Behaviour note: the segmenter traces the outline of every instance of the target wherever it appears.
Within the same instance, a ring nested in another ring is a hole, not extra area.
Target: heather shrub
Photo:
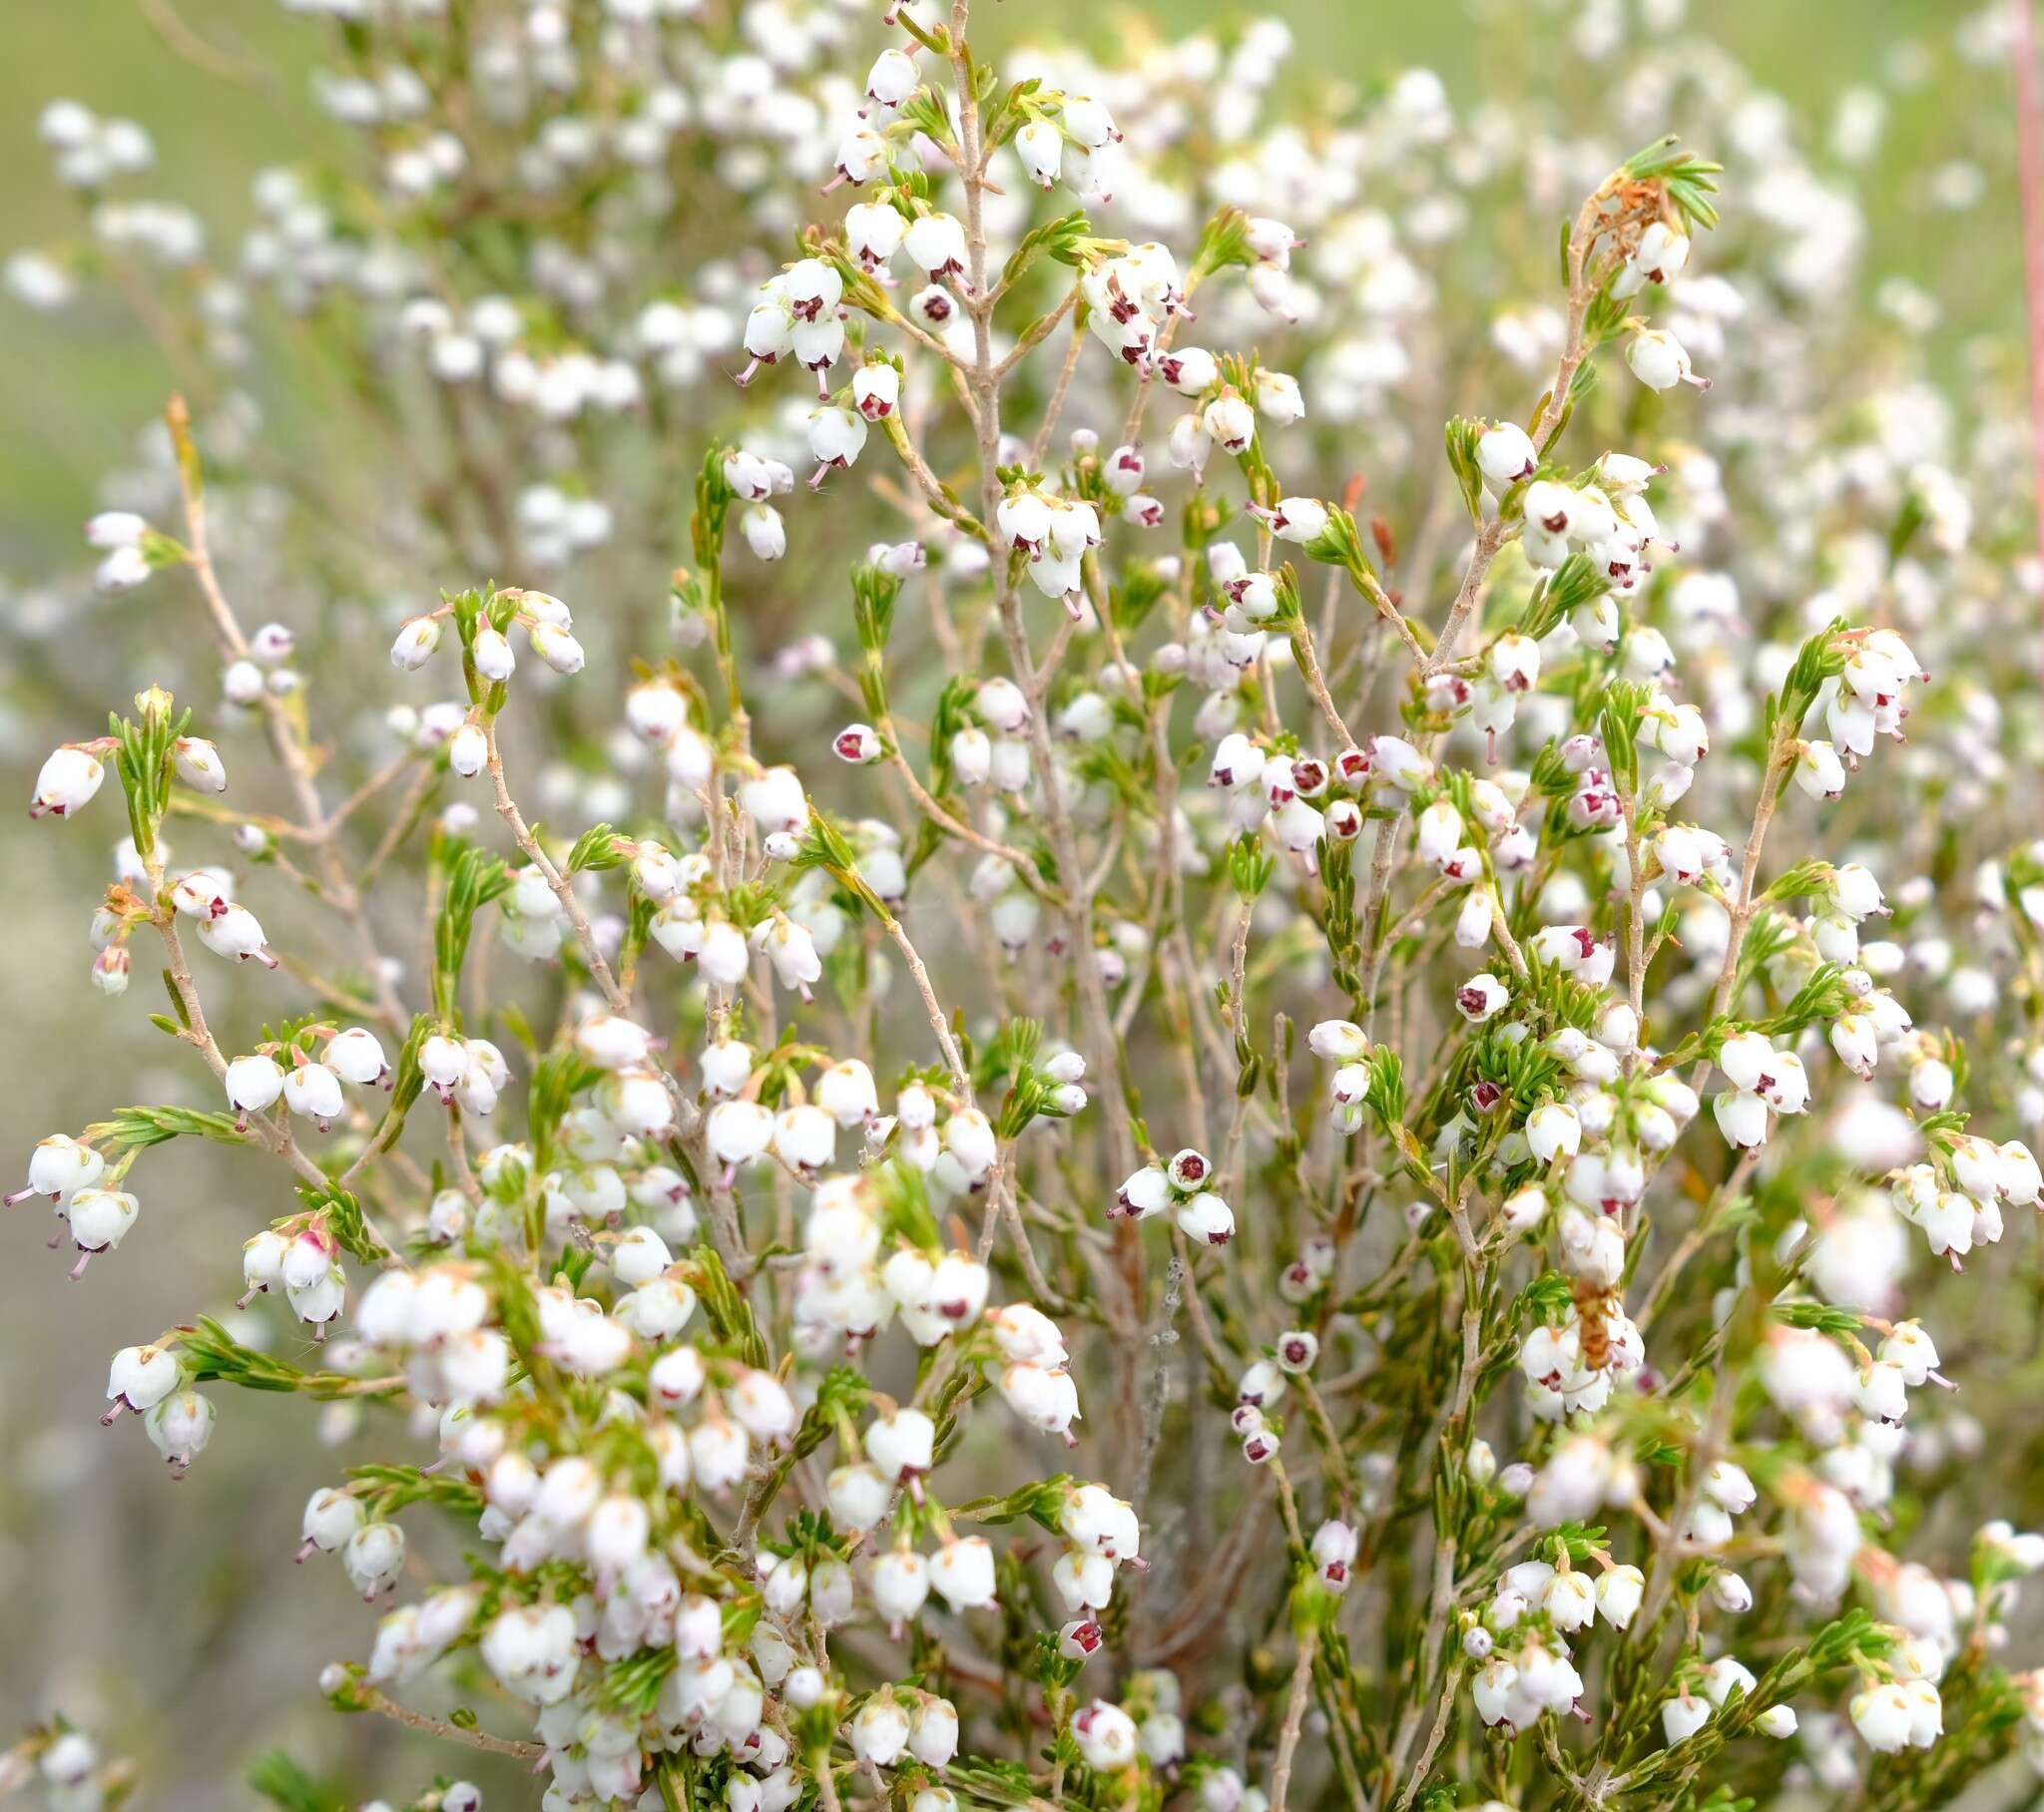
[[[143,129],[53,102],[40,131],[83,209],[77,240],[13,254],[9,288],[45,309],[111,282],[181,378],[86,532],[94,592],[58,580],[38,608],[68,695],[29,800],[45,834],[111,844],[77,1038],[95,1054],[94,1099],[25,1154],[12,1249],[48,1207],[80,1317],[137,1220],[190,1209],[152,1179],[172,1140],[215,1145],[243,1207],[211,1296],[105,1332],[107,1418],[183,1474],[236,1440],[243,1391],[289,1395],[364,1451],[299,1504],[254,1500],[221,1541],[302,1545],[371,1606],[303,1659],[306,1693],[438,1739],[438,1769],[370,1801],[273,1753],[252,1783],[273,1805],[809,1808],[1731,1807],[1783,1800],[1928,1809],[2044,1750],[2044,1689],[2022,1644],[2032,1522],[2044,846],[2036,840],[2035,565],[2019,390],[1936,367],[1933,299],[1859,270],[1878,96],[1846,106],[1824,153],[1733,63],[1651,3],[1614,42],[1516,28],[1555,79],[1463,108],[1425,71],[1345,94],[1273,22],[1090,55],[982,41],[970,6],[327,4],[323,106],[361,133],[352,164],[256,172],[257,226],[232,247],[147,188]],[[135,1788],[119,1732],[45,1721],[0,1766],[62,1806],[112,1805]],[[314,366],[332,393],[305,459],[272,442],[265,387]]]

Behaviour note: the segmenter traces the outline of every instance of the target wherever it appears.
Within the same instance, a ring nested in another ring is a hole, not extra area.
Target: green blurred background
[[[60,1704],[144,1765],[141,1806],[212,1811],[256,1803],[241,1781],[254,1754],[277,1741],[365,1789],[416,1791],[447,1759],[373,1719],[335,1720],[312,1689],[319,1658],[364,1652],[369,1620],[331,1564],[298,1572],[289,1561],[299,1502],[338,1471],[292,1406],[244,1397],[223,1405],[222,1436],[188,1485],[173,1490],[138,1429],[98,1430],[106,1353],[228,1293],[219,1261],[262,1209],[221,1195],[205,1156],[170,1150],[150,1167],[151,1211],[120,1256],[70,1291],[34,1206],[0,1224],[0,1737]],[[261,0],[10,0],[0,67],[0,253],[72,234],[73,202],[48,180],[35,117],[53,95],[144,122],[159,147],[159,173],[137,188],[198,206],[223,256],[248,223],[253,171],[339,143],[306,94],[325,29]],[[2009,139],[2006,117],[1984,118],[1972,97],[2003,93],[1994,76],[1969,82],[1963,108],[1940,78],[1962,10],[1943,0],[1692,0],[1691,23],[1707,29],[1775,89],[1818,140],[1844,90],[1879,80],[1891,105],[1879,179],[1869,184],[1868,286],[1898,274],[1936,294],[1944,310],[1936,356],[1953,364],[1980,330],[2009,334],[2021,321],[2020,253],[2010,173],[1978,162]],[[0,997],[7,1079],[0,1096],[0,1167],[11,1173],[37,1135],[80,1124],[124,1099],[191,1100],[192,1078],[150,1073],[163,1054],[135,1010],[111,1015],[87,988],[83,905],[103,883],[108,820],[31,840],[18,811],[0,815],[0,861],[11,883]],[[37,577],[77,561],[77,525],[171,388],[164,362],[112,301],[93,294],[53,317],[0,302],[0,614],[11,621]],[[1492,67],[1485,0],[1380,0],[1342,6],[1279,0],[1312,66],[1366,87],[1416,63],[1439,69],[1459,107],[1502,84],[1523,93],[1527,69]],[[0,756],[17,791],[52,738],[11,637],[0,636]],[[1006,0],[996,32],[1116,29],[1098,6]],[[1958,210],[1935,200],[1936,175],[1969,158],[1983,180],[1978,204]],[[1171,32],[1236,11],[1200,0],[1164,0],[1153,12]],[[536,1803],[535,1789],[483,1763],[496,1808]],[[264,395],[271,431],[286,440],[306,398]]]

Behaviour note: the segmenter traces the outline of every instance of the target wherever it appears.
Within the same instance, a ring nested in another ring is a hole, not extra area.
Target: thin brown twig
[[[542,1744],[496,1736],[484,1731],[455,1724],[400,1705],[372,1686],[358,1689],[352,1702],[414,1730],[482,1752],[506,1756],[529,1762],[538,1761],[547,1752]]]
[[[1285,1812],[1286,1799],[1306,1703],[1310,1693],[1312,1664],[1318,1647],[1319,1629],[1317,1624],[1310,1624],[1301,1635],[1290,1681],[1285,1715],[1279,1734],[1272,1775],[1271,1812]]]
[[[258,698],[270,743],[291,787],[308,840],[317,852],[324,896],[351,929],[382,1019],[392,1031],[403,1033],[411,1023],[377,947],[360,894],[351,878],[321,804],[309,751],[292,719],[291,704],[265,687]],[[174,444],[179,486],[186,527],[186,555],[210,615],[223,656],[231,662],[249,658],[249,643],[221,585],[212,554],[203,480],[188,408],[182,396],[172,396],[165,413]]]

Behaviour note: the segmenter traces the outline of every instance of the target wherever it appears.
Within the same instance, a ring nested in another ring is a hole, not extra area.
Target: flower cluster
[[[975,47],[970,11],[630,4],[340,7],[320,102],[364,140],[352,181],[265,171],[232,276],[178,210],[104,194],[149,165],[140,131],[58,104],[42,134],[89,208],[83,249],[16,254],[8,286],[48,307],[100,258],[156,257],[226,398],[183,403],[86,529],[97,610],[203,620],[212,653],[42,762],[29,797],[42,834],[117,838],[91,928],[93,984],[118,998],[145,950],[193,1088],[44,1137],[26,1171],[97,1285],[167,1141],[212,1145],[262,1205],[210,1265],[220,1300],[113,1356],[105,1421],[134,1414],[177,1477],[237,1432],[231,1387],[302,1396],[376,1454],[244,1524],[336,1561],[375,1618],[317,1677],[327,1699],[528,1767],[548,1812],[997,1807],[1678,1805],[1803,1791],[1928,1809],[2044,1729],[2044,1687],[2000,1664],[2044,1550],[1974,1480],[1990,1393],[2029,1351],[1967,1303],[2034,1234],[2044,1103],[2044,848],[2022,816],[2036,736],[1974,633],[2013,609],[2009,427],[1900,378],[1834,407],[1811,383],[1862,235],[1857,206],[1809,173],[1785,122],[1728,66],[1693,99],[1758,212],[1720,227],[1717,165],[1661,133],[1690,65],[1651,45],[1622,80],[1587,8],[1577,47],[1645,148],[1622,160],[1504,113],[1463,118],[1424,71],[1309,123],[1283,115],[1279,26],[1132,49],[1125,63]],[[269,477],[242,382],[259,306],[342,356],[388,446],[393,533],[324,546],[319,476]],[[1538,262],[1469,258],[1482,198],[1540,224]],[[13,1752],[60,1787],[99,1768],[65,1731]],[[1451,373],[1501,412],[1423,420]],[[1465,283],[1489,316],[1462,342],[1434,326]],[[479,1708],[444,1721],[414,1704],[443,1676]],[[475,1812],[478,1787],[443,1777],[416,1806]]]

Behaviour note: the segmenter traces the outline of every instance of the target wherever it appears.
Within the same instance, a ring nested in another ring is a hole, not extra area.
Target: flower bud
[[[379,1042],[367,1028],[354,1027],[337,1034],[326,1046],[325,1063],[342,1082],[357,1086],[368,1086],[384,1080],[389,1075],[389,1067]]]
[[[216,794],[225,791],[228,783],[226,769],[218,750],[211,741],[196,737],[179,737],[174,746],[176,767],[181,776],[197,790]]]
[[[211,1400],[192,1389],[181,1389],[166,1397],[147,1416],[145,1426],[153,1445],[178,1474],[182,1475],[209,1443],[218,1412]]]
[[[854,765],[865,765],[879,759],[883,752],[883,745],[877,732],[869,725],[862,722],[854,722],[841,729],[832,740],[832,751],[841,759]]]
[[[1476,452],[1478,465],[1484,477],[1496,486],[1506,486],[1532,475],[1537,466],[1537,453],[1530,438],[1523,429],[1509,422],[1500,422],[1484,428],[1478,438]]]
[[[1132,1718],[1118,1707],[1097,1699],[1077,1713],[1071,1720],[1071,1732],[1088,1767],[1098,1772],[1113,1772],[1129,1766],[1135,1759],[1139,1748],[1138,1730]]]
[[[306,1505],[301,1522],[302,1557],[309,1551],[331,1554],[341,1550],[365,1524],[362,1500],[339,1490],[323,1488],[313,1492]]]
[[[323,1064],[303,1064],[282,1075],[281,1092],[289,1112],[314,1120],[320,1131],[326,1131],[333,1120],[340,1117],[344,1110],[339,1079]],[[244,1063],[260,1063],[265,1059],[239,1060]]]
[[[230,1105],[241,1114],[261,1113],[276,1102],[283,1090],[284,1073],[274,1059],[264,1055],[257,1054],[233,1060],[228,1066],[224,1078],[224,1085]]]
[[[422,617],[408,620],[401,629],[391,648],[391,662],[402,671],[415,671],[423,667],[437,647],[442,633],[438,619]]]
[[[1639,1568],[1622,1564],[1607,1571],[1598,1580],[1595,1591],[1595,1612],[1614,1628],[1625,1629],[1639,1609],[1644,1593],[1644,1576]]]
[[[104,778],[104,764],[84,748],[63,747],[51,752],[42,765],[28,806],[30,818],[72,816],[95,796]]]
[[[1191,1241],[1218,1246],[1228,1243],[1233,1237],[1236,1223],[1232,1210],[1222,1198],[1210,1192],[1201,1192],[1182,1202],[1177,1208],[1175,1217],[1178,1227]]]
[[[991,1546],[981,1537],[966,1537],[943,1546],[930,1562],[929,1575],[931,1587],[944,1598],[954,1613],[973,1608],[991,1608],[996,1602],[995,1561]]]
[[[145,1415],[179,1386],[183,1370],[175,1351],[166,1346],[126,1347],[116,1353],[110,1367],[106,1396],[115,1406],[102,1421],[111,1421],[122,1408]]]
[[[548,622],[533,624],[529,632],[529,641],[534,653],[554,671],[564,676],[571,676],[581,671],[585,662],[584,650],[570,631]]]

